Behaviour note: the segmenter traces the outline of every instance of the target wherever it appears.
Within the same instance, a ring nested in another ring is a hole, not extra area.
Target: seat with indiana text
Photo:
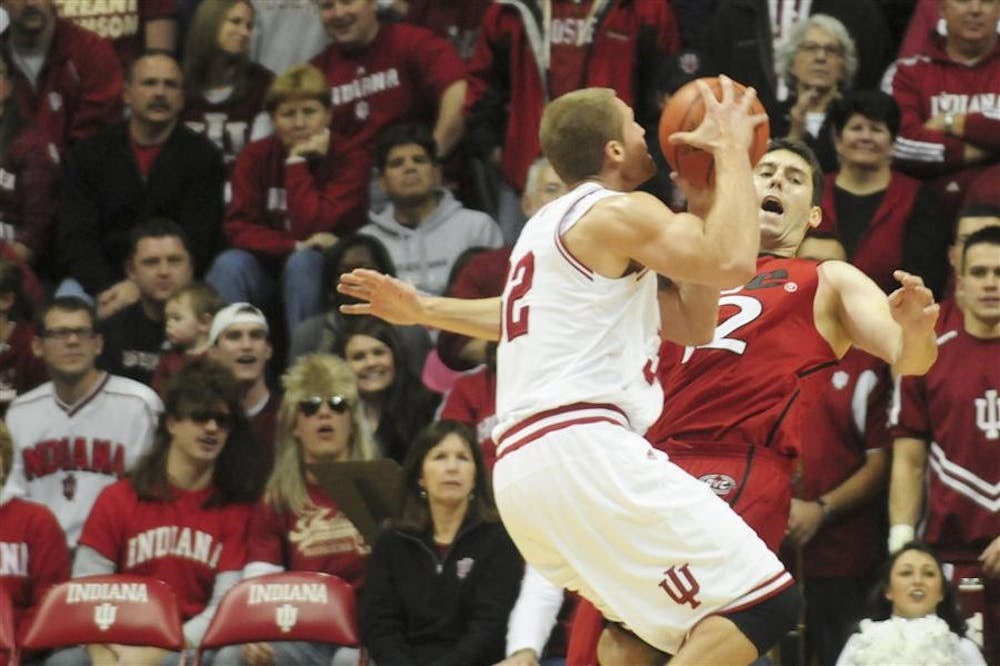
[[[23,650],[56,648],[83,644],[104,643],[156,647],[176,651],[183,650],[184,642],[179,607],[173,590],[163,581],[141,576],[122,574],[113,574],[76,578],[52,587],[43,598],[19,646]]]
[[[221,601],[199,646],[199,651],[237,644],[278,641],[299,641],[325,643],[348,647],[358,647],[360,643],[354,588],[340,578],[320,572],[290,571],[259,576],[243,580],[228,591]]]

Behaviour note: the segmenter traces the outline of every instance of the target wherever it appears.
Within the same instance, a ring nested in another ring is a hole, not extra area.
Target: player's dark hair
[[[427,495],[419,483],[422,473],[423,464],[429,452],[449,435],[455,434],[466,443],[473,458],[475,466],[474,486],[470,495],[469,508],[466,518],[473,516],[487,522],[498,522],[499,518],[494,502],[489,478],[478,443],[473,433],[465,424],[450,419],[431,423],[421,429],[414,439],[403,466],[403,483],[397,515],[394,526],[402,530],[423,535],[434,530]]]
[[[33,313],[32,305],[25,295],[24,290],[24,278],[22,269],[12,261],[0,258],[0,295],[13,294],[13,303],[7,314],[8,319],[15,321],[31,321]]]
[[[959,610],[956,593],[953,586],[944,576],[942,563],[936,552],[928,545],[919,541],[911,541],[890,556],[880,569],[877,581],[869,596],[866,618],[879,621],[886,620],[892,616],[893,602],[884,596],[890,584],[892,567],[902,554],[909,551],[917,551],[928,555],[933,558],[941,577],[942,589],[942,598],[935,610],[937,616],[944,620],[952,632],[965,637],[966,623]]]
[[[841,97],[834,100],[827,113],[827,118],[833,128],[836,135],[840,136],[849,120],[853,115],[857,114],[873,121],[885,123],[892,138],[898,136],[901,120],[901,115],[899,107],[893,97],[880,90],[860,90],[847,92]]]
[[[393,149],[401,146],[413,144],[420,146],[426,153],[433,164],[438,164],[435,140],[426,126],[415,124],[397,124],[389,127],[380,133],[376,141],[376,165],[379,172],[384,174],[389,154]]]
[[[212,478],[213,492],[204,505],[206,508],[240,502],[254,502],[260,497],[268,474],[271,461],[267,460],[262,444],[255,440],[241,401],[239,387],[228,368],[209,358],[197,358],[191,360],[168,380],[164,392],[164,411],[159,420],[152,450],[140,459],[130,474],[131,482],[140,498],[149,501],[167,501],[172,497],[167,473],[167,459],[173,438],[167,428],[168,419],[183,420],[200,408],[225,405],[229,414],[229,425],[226,442],[213,467]]]
[[[48,314],[55,310],[66,312],[78,312],[82,311],[88,314],[91,325],[95,326],[97,321],[97,317],[95,309],[92,303],[78,296],[67,295],[65,296],[57,296],[48,301],[37,313],[35,319],[35,327],[37,335],[42,335],[46,332],[45,321]]]
[[[962,249],[962,259],[961,264],[963,274],[966,264],[966,258],[969,248],[979,244],[1000,245],[1000,226],[989,226],[978,230],[967,237]]]
[[[134,226],[129,233],[129,243],[128,260],[134,258],[140,241],[150,238],[178,237],[189,257],[193,258],[189,240],[185,231],[178,223],[171,219],[164,217],[151,217]]]
[[[785,150],[797,155],[809,164],[811,172],[812,190],[812,205],[817,206],[821,203],[824,189],[824,172],[813,150],[802,141],[784,138],[775,138],[770,141],[765,154],[780,150]]]

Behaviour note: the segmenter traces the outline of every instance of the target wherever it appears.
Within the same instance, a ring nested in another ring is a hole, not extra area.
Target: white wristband
[[[914,540],[915,536],[915,532],[914,527],[906,524],[898,524],[890,526],[888,537],[888,549],[890,553],[894,553],[903,547],[907,543]]]

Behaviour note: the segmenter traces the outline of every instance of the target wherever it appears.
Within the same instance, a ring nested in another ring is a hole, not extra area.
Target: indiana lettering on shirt
[[[125,448],[123,444],[106,439],[83,437],[63,437],[43,440],[23,450],[22,455],[25,477],[29,481],[61,471],[85,471],[120,477],[125,475]]]
[[[129,538],[127,545],[127,556],[125,568],[130,569],[151,560],[167,557],[176,557],[200,562],[214,569],[218,563],[223,547],[221,543],[215,543],[212,535],[192,528],[173,525],[152,528]]]
[[[334,106],[348,104],[400,86],[400,77],[396,67],[392,67],[386,70],[366,74],[363,68],[359,68],[357,77],[345,83],[331,86],[331,101]]]
[[[29,577],[29,548],[27,543],[23,542],[0,542],[0,576],[15,577]]]
[[[981,113],[992,118],[1000,119],[1000,107],[997,93],[956,94],[942,93],[931,97],[931,116],[947,113]]]
[[[122,37],[135,35],[139,33],[140,20],[137,0],[56,0],[57,12],[61,17],[71,20],[77,25],[97,33],[102,37],[114,40]]]

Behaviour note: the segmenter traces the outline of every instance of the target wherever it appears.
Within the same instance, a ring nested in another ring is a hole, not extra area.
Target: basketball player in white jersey
[[[752,277],[759,240],[756,199],[748,153],[754,126],[765,118],[748,114],[753,91],[735,101],[732,82],[722,76],[722,101],[699,83],[707,115],[696,131],[676,134],[671,138],[713,153],[718,193],[703,219],[687,213],[674,214],[654,197],[633,190],[656,170],[632,110],[609,89],[583,89],[560,97],[546,108],[539,131],[544,153],[571,191],[541,209],[527,224],[512,253],[507,283],[502,298],[466,301],[422,295],[397,280],[361,269],[341,277],[340,291],[367,302],[341,308],[347,314],[374,314],[395,323],[417,323],[498,341],[496,498],[504,523],[527,561],[554,583],[575,590],[593,602],[611,622],[621,623],[652,647],[672,656],[671,664],[748,664],[782,637],[795,622],[800,602],[788,573],[753,532],[704,484],[682,472],[640,436],[659,414],[663,396],[655,377],[659,335],[686,344],[711,339],[716,321],[719,290],[741,284]],[[614,641],[603,639],[598,654],[609,664]],[[671,279],[657,289],[657,273]]]

